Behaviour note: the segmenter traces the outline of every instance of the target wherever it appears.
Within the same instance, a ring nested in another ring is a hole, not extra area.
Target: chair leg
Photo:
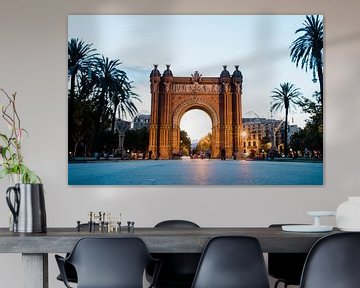
[[[277,288],[279,284],[280,283],[284,283],[284,288],[287,288],[288,287],[286,282],[280,281],[282,280],[277,280],[274,285],[274,288]]]

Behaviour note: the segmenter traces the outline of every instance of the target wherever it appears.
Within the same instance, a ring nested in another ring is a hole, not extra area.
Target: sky
[[[262,117],[283,120],[285,112],[270,114],[271,91],[279,87],[281,83],[290,82],[300,89],[303,96],[311,97],[314,92],[319,90],[319,83],[312,83],[313,75],[311,70],[306,73],[290,61],[289,47],[293,41],[301,35],[294,32],[303,26],[305,15],[68,15],[68,40],[75,38],[82,39],[85,43],[90,44],[101,54],[112,59],[118,59],[123,63],[118,67],[127,73],[128,77],[133,83],[135,92],[141,96],[142,103],[135,102],[140,113],[150,113],[151,107],[150,83],[149,76],[154,64],[158,64],[161,74],[166,68],[165,64],[169,64],[174,76],[191,76],[196,70],[204,76],[219,77],[224,65],[228,65],[228,70],[232,74],[234,70],[234,65],[239,65],[243,76],[242,107],[243,117]],[[186,130],[192,140],[199,139],[211,131],[211,119],[202,111],[191,110],[184,115],[181,121],[181,129]],[[299,110],[290,112],[290,123],[303,127],[308,116]]]

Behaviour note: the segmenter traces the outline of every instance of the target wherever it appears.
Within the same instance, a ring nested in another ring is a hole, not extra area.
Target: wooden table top
[[[83,237],[139,237],[145,242],[150,252],[155,253],[201,253],[209,239],[216,236],[227,235],[236,235],[251,236],[258,239],[262,248],[263,252],[308,252],[314,243],[323,236],[340,232],[335,229],[331,232],[325,233],[302,233],[286,232],[282,231],[280,227],[269,228],[263,227],[252,228],[248,227],[210,228],[135,228],[133,232],[129,232],[125,226],[120,233],[118,232],[105,233],[99,231],[95,232],[83,231],[78,232],[76,228],[48,228],[48,233],[31,233],[23,234],[10,232],[5,228],[0,228],[0,253],[61,253],[70,252],[78,240]]]

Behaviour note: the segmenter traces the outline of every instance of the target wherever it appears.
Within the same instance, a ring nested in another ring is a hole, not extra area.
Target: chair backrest
[[[300,283],[301,276],[306,258],[308,253],[268,253],[268,271],[269,275],[284,282],[289,285],[299,285]],[[290,225],[288,224],[271,224],[268,228],[281,228],[282,225]]]
[[[200,259],[201,253],[161,253],[159,254],[155,254],[157,259],[158,258],[162,260],[162,265],[157,281],[157,287],[190,287],[193,281],[194,276]],[[155,228],[169,228],[173,229],[180,228],[200,228],[200,226],[193,222],[186,220],[165,220],[155,225]],[[153,274],[150,270],[148,274]]]
[[[300,287],[305,288],[356,288],[360,287],[360,232],[348,232],[329,235],[322,238],[316,242],[310,251],[307,260],[306,260]]]
[[[200,226],[193,222],[186,220],[166,220],[156,224],[154,227],[157,228],[200,228]]]
[[[153,260],[145,244],[141,239],[135,238],[82,238],[77,243],[67,260],[70,263],[75,267],[78,279],[78,288],[86,287],[117,288],[143,288],[143,274],[145,269]]]
[[[269,288],[268,277],[261,248],[257,239],[252,237],[242,236],[220,236],[211,239],[208,243],[203,252],[195,277],[192,288]]]

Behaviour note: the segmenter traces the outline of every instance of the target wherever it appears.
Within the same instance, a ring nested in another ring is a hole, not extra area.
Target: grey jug
[[[15,184],[15,186],[8,188],[6,192],[6,200],[9,207],[13,215],[13,232],[30,233],[43,233],[47,232],[45,203],[44,193],[42,184]],[[12,197],[12,191],[14,195]]]

